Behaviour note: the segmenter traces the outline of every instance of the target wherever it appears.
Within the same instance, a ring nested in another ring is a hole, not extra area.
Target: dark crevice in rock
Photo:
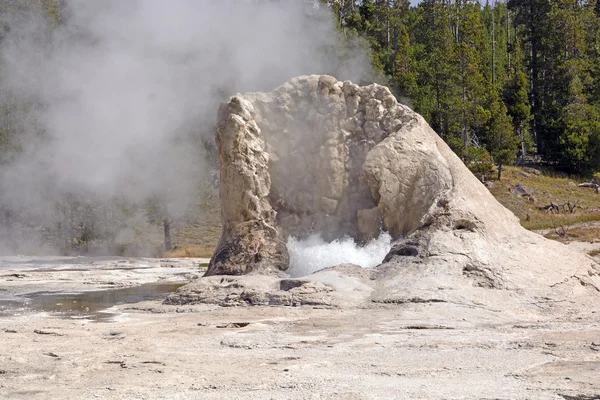
[[[384,259],[382,263],[386,263],[392,260],[395,256],[402,257],[415,257],[419,256],[420,251],[419,250],[419,243],[413,240],[402,242],[393,246]]]
[[[477,225],[472,221],[465,219],[462,219],[454,221],[454,224],[453,229],[458,230],[467,230],[472,232],[476,232]]]
[[[279,290],[286,291],[288,291],[292,289],[300,287],[308,282],[309,281],[305,281],[293,279],[282,279],[280,282],[280,286]]]
[[[383,262],[387,262],[391,260],[393,256],[400,256],[413,257],[418,256],[419,253],[418,248],[410,245],[405,245],[395,248],[393,248],[386,256]]]
[[[417,297],[412,298],[389,299],[376,299],[372,300],[373,303],[390,304],[398,304],[419,303],[446,303],[446,300],[433,298],[434,299],[425,299]]]
[[[456,328],[447,326],[439,325],[410,325],[408,326],[403,327],[400,329],[413,330],[452,330]]]

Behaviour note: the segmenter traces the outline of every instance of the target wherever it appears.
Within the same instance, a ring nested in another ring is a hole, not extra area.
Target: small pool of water
[[[155,283],[132,287],[83,292],[79,293],[49,292],[35,292],[18,296],[13,300],[0,300],[0,316],[5,316],[19,314],[29,311],[55,313],[68,318],[83,318],[97,321],[111,319],[116,314],[102,311],[117,305],[137,303],[142,301],[163,299],[169,294],[175,291],[185,283]]]

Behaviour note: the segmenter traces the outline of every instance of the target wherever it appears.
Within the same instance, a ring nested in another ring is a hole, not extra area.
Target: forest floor
[[[600,196],[593,188],[579,187],[578,184],[589,181],[588,179],[560,174],[548,168],[537,169],[541,174],[532,173],[518,167],[509,167],[504,170],[501,181],[494,180],[487,183],[491,192],[499,202],[514,213],[520,220],[522,226],[541,234],[546,238],[559,241],[579,249],[586,249],[586,253],[593,256],[600,254]],[[531,192],[531,196],[519,194],[515,189],[518,184],[522,186]],[[560,206],[558,210],[546,210],[551,203]]]

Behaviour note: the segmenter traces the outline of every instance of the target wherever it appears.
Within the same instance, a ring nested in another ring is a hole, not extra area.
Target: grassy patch
[[[490,190],[499,202],[509,209],[518,217],[524,227],[531,230],[552,228],[580,223],[600,220],[600,195],[590,188],[581,188],[576,185],[587,180],[580,177],[571,177],[548,170],[542,170],[542,175],[528,174],[523,174],[522,168],[506,167],[502,181],[494,181],[495,185]],[[568,202],[579,201],[578,206],[573,214],[565,213],[556,214],[547,212],[539,208],[551,203],[560,204]],[[533,192],[534,202],[525,197],[517,196],[509,190],[520,183]]]
[[[210,258],[214,251],[215,247],[208,245],[196,245],[194,246],[187,246],[179,247],[170,251],[161,254],[161,258],[200,258]]]
[[[545,235],[546,238],[561,241],[566,241],[573,240],[581,242],[588,242],[592,243],[598,241],[600,238],[600,227],[594,226],[571,226],[571,227],[564,225],[566,229],[566,235],[562,237],[555,232],[554,230]]]
[[[183,257],[206,258],[211,257],[218,243],[221,231],[220,207],[217,190],[206,184],[200,191],[197,204],[192,208],[188,212],[181,220],[175,222],[172,227],[172,241],[175,248],[171,251],[167,252],[163,251],[160,257],[172,257],[176,258]]]

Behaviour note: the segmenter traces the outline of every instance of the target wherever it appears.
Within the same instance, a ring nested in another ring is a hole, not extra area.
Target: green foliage
[[[508,114],[512,117],[512,120],[515,130],[521,129],[526,122],[528,122],[531,116],[531,108],[529,103],[527,90],[528,88],[527,75],[521,70],[515,70],[504,89],[504,101],[506,105]]]
[[[470,146],[463,152],[465,164],[474,175],[478,177],[489,174],[492,170],[493,166],[493,161],[491,156],[484,148],[478,147]]]
[[[519,141],[519,137],[514,132],[511,119],[507,113],[507,109],[504,103],[497,98],[489,107],[490,117],[485,126],[485,137],[487,148],[490,149],[492,157],[499,166],[511,163],[515,160]]]
[[[341,27],[365,38],[371,47],[374,67],[384,73],[398,98],[407,100],[468,164],[472,145],[482,145],[498,164],[513,163],[518,148],[524,154],[531,150],[538,151],[550,161],[558,161],[572,171],[587,171],[600,163],[597,127],[600,100],[600,1],[554,0],[510,0],[506,3],[482,3],[472,0],[424,0],[411,9],[407,0],[329,0],[329,4],[339,17]]]
[[[572,170],[579,172],[584,172],[600,169],[600,108],[587,104],[574,104],[567,107],[562,117],[561,123],[564,127],[559,140],[562,150],[561,155],[563,163],[568,166]]]

